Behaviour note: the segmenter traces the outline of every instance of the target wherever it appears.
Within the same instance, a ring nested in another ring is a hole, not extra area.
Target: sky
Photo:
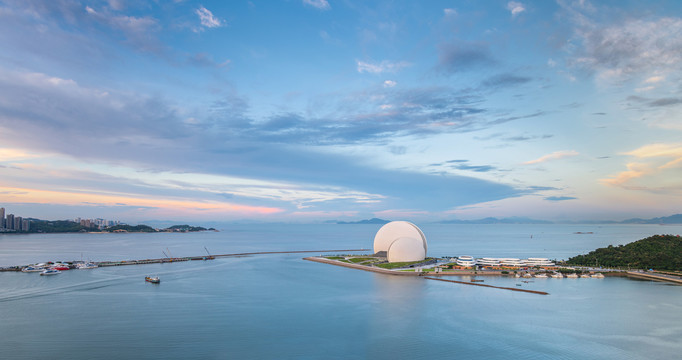
[[[153,220],[291,222],[350,221],[375,217],[393,220],[431,221],[516,216],[555,221],[604,220],[665,216],[682,211],[682,1],[362,1],[346,0],[156,1],[0,0],[0,207],[19,216],[47,219],[102,218],[133,223]]]

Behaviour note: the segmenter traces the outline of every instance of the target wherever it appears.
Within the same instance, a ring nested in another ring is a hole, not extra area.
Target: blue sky
[[[417,221],[522,216],[552,220],[611,219],[664,216],[679,212],[682,201],[682,3],[675,1],[339,1],[328,0],[252,1],[0,1],[0,203],[11,213],[42,218],[100,217],[131,222],[147,220],[274,221],[308,222],[376,217]]]

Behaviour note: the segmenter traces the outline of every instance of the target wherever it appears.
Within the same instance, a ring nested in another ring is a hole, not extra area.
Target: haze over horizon
[[[280,1],[78,1],[0,0],[0,205],[19,215],[48,219],[84,217],[115,219],[132,223],[152,219],[189,222],[242,220],[298,222],[379,218],[425,221],[519,216],[545,220],[617,220],[660,217],[682,213],[682,3],[677,1],[402,1],[302,0]]]

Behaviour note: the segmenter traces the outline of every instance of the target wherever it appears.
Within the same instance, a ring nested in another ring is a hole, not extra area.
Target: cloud
[[[592,7],[578,6],[574,3],[560,2],[564,10],[572,19],[575,26],[573,38],[566,49],[571,55],[568,62],[570,66],[596,74],[602,80],[617,82],[626,81],[636,77],[645,76],[654,83],[662,80],[665,73],[677,71],[682,63],[682,39],[679,35],[682,31],[682,18],[668,17],[643,19],[627,18],[611,25],[602,25],[593,17],[605,13],[612,13],[611,8],[596,12]]]
[[[161,27],[157,19],[151,16],[139,17],[130,16],[111,13],[105,10],[99,11],[89,6],[85,6],[85,11],[92,19],[113,29],[121,31],[126,36],[126,42],[139,50],[147,52],[158,53],[162,52],[162,46],[155,35],[160,31]]]
[[[448,17],[455,16],[457,15],[457,11],[455,9],[449,8],[445,8],[443,11],[445,16]]]
[[[398,83],[392,80],[386,80],[385,82],[384,80],[383,86],[386,88],[395,87],[397,84]]]
[[[573,200],[577,199],[576,197],[566,196],[551,196],[549,197],[545,197],[544,200],[551,201],[560,201]]]
[[[572,151],[559,151],[546,155],[534,160],[532,160],[522,163],[524,165],[529,165],[543,163],[548,161],[561,159],[563,158],[575,156],[579,155],[579,153],[575,151],[571,150]]]
[[[201,67],[218,68],[222,68],[228,66],[231,62],[229,59],[219,63],[215,61],[209,54],[205,53],[198,53],[187,58],[187,63],[194,66]]]
[[[314,7],[320,10],[327,10],[331,9],[331,7],[327,0],[303,0],[303,4]]]
[[[211,11],[202,6],[198,9],[195,10],[195,12],[199,18],[202,26],[208,28],[215,28],[223,26],[223,21],[213,15]]]
[[[482,82],[483,87],[491,87],[495,88],[502,87],[508,87],[521,85],[529,82],[533,80],[531,77],[521,76],[513,74],[507,73],[499,74],[491,77]]]
[[[638,159],[638,162],[630,162],[626,164],[627,170],[606,179],[601,179],[600,182],[607,185],[615,186],[619,186],[630,189],[645,190],[667,188],[676,188],[682,191],[682,187],[677,180],[682,176],[682,144],[678,143],[658,143],[644,146],[624,154]],[[636,179],[641,179],[640,183],[635,185],[632,183]]]
[[[391,62],[385,60],[378,64],[374,64],[367,62],[360,61],[356,61],[357,67],[357,71],[360,73],[371,73],[376,74],[388,72],[393,73],[398,71],[405,67],[410,66],[410,63],[402,61],[403,62]]]
[[[62,170],[60,176],[54,172],[30,179],[43,182],[30,189],[52,186],[61,199],[68,198],[70,192],[66,188],[92,189],[94,196],[79,196],[79,201],[122,203],[144,205],[149,202],[135,201],[137,194],[154,195],[158,199],[183,197],[180,203],[197,208],[200,201],[225,202],[224,193],[234,194],[231,204],[282,209],[305,207],[323,211],[342,200],[344,206],[364,206],[369,211],[392,208],[448,209],[455,206],[516,196],[520,191],[510,186],[462,176],[424,174],[386,169],[366,165],[350,154],[334,154],[324,149],[323,145],[381,142],[393,137],[470,131],[491,126],[490,120],[478,117],[486,111],[475,106],[479,97],[459,94],[447,88],[410,89],[386,92],[384,99],[398,106],[391,114],[368,112],[356,105],[367,101],[368,93],[360,92],[340,102],[337,110],[322,118],[286,112],[258,118],[251,118],[249,100],[235,94],[222,98],[207,109],[195,114],[170,101],[137,93],[87,87],[73,80],[35,73],[0,70],[0,142],[6,148],[55,154],[108,168],[123,167],[145,171],[142,179],[120,173],[105,180],[93,176],[91,171],[72,171],[67,160],[45,164]],[[253,186],[240,186],[175,175],[152,181],[153,174],[207,174],[224,178],[242,178],[257,183]],[[467,188],[467,193],[452,192],[458,188]],[[112,196],[116,199],[102,199],[98,194]],[[416,195],[410,189],[425,188]],[[3,186],[9,180],[3,172]],[[22,186],[17,177],[16,187]]]
[[[448,73],[454,73],[482,67],[490,66],[496,63],[490,50],[488,44],[480,42],[459,42],[457,43],[443,43],[438,46],[438,53],[439,61],[437,67],[438,70]]]
[[[511,2],[508,2],[506,7],[511,13],[513,18],[514,17],[515,17],[526,10],[523,4],[519,2],[514,1],[510,1]]]

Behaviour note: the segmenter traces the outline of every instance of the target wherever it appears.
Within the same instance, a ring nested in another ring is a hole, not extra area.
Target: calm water
[[[286,254],[84,270],[74,270],[50,277],[19,273],[0,273],[0,357],[15,359],[46,357],[103,358],[315,359],[319,358],[430,359],[437,357],[516,358],[539,359],[676,359],[682,349],[682,287],[620,278],[592,279],[538,279],[522,287],[550,292],[545,296],[411,278],[400,278],[304,261],[301,254]],[[55,260],[104,260],[160,257],[169,249],[173,256],[202,255],[204,245],[214,254],[259,251],[370,248],[378,225],[241,225],[215,233],[175,234],[95,234],[0,236],[0,266]],[[431,256],[463,255],[565,258],[610,244],[624,244],[656,233],[682,234],[681,226],[622,225],[600,226],[571,225],[423,225]],[[486,284],[515,287],[517,279],[486,277]],[[144,275],[159,275],[163,282],[158,286],[143,282]],[[577,235],[576,231],[595,232],[591,235]]]

